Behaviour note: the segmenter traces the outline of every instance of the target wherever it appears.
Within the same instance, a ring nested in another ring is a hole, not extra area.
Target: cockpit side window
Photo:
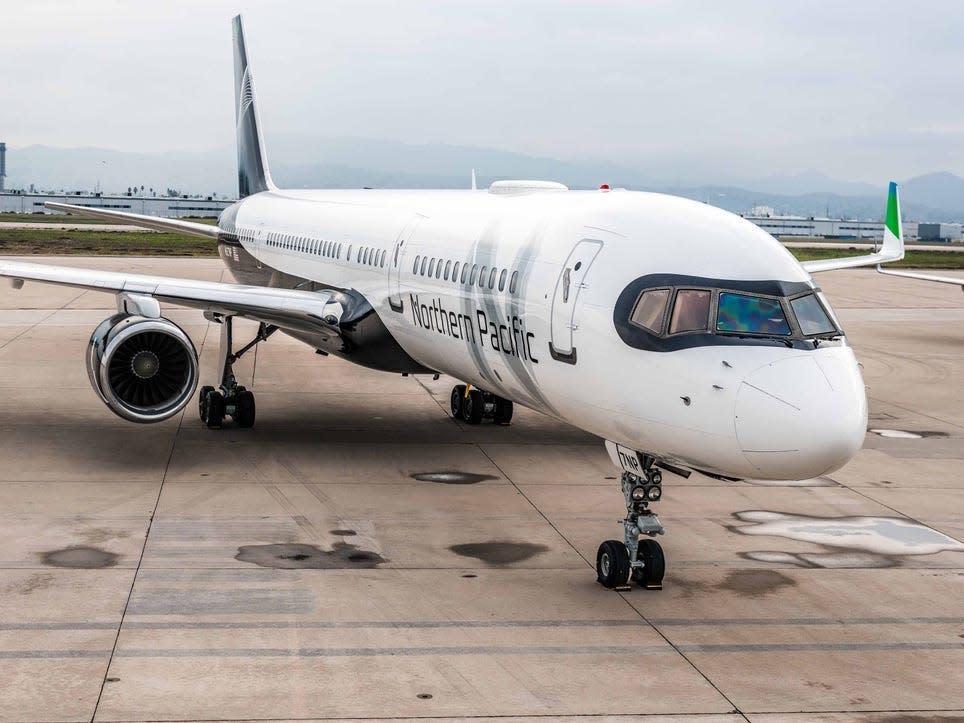
[[[670,289],[650,289],[643,292],[638,299],[631,316],[631,322],[657,334],[662,332],[666,308],[670,293]]]
[[[807,336],[833,334],[837,333],[836,327],[815,295],[809,294],[791,300],[790,303],[801,329],[802,333]]]
[[[781,303],[778,299],[769,298],[729,292],[720,292],[716,325],[716,331],[732,333],[762,334],[788,336],[791,330]]]
[[[670,322],[669,334],[707,330],[711,295],[711,290],[681,289],[677,292]]]

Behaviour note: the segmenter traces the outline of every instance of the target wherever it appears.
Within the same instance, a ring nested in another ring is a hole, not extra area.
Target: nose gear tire
[[[647,589],[662,590],[662,582],[665,571],[665,556],[659,543],[651,539],[644,539],[639,541],[637,555],[644,564],[642,568],[633,568],[632,578],[638,585]]]
[[[625,585],[629,577],[630,569],[630,561],[628,552],[624,543],[619,541],[607,540],[598,547],[596,562],[597,581],[605,587],[611,589]]]

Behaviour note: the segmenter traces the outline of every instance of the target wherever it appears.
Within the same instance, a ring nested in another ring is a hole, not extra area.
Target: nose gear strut
[[[597,580],[608,589],[625,589],[630,579],[646,589],[661,589],[665,568],[665,559],[661,546],[652,538],[665,532],[657,516],[649,507],[650,503],[658,501],[661,496],[661,472],[653,466],[650,458],[641,475],[624,471],[621,476],[621,487],[625,497],[627,513],[623,521],[624,541],[609,540],[602,543],[597,552]]]

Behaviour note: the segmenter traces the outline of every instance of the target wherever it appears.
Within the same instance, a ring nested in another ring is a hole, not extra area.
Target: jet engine
[[[103,321],[92,333],[87,354],[87,369],[93,388],[112,412],[127,420],[140,423],[152,423],[167,419],[179,412],[193,396],[198,380],[198,359],[196,350],[187,334],[174,323],[164,318],[154,318],[125,314],[117,314]]]

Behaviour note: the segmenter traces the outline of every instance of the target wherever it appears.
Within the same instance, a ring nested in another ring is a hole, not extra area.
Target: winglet
[[[904,258],[904,246],[898,186],[895,182],[890,182],[888,192],[888,196],[883,235],[883,243],[879,251],[869,255],[803,262],[802,267],[810,273],[814,273],[839,269],[882,264],[900,260]]]
[[[262,124],[257,102],[251,68],[245,44],[242,16],[238,15],[232,19],[234,50],[235,98],[236,108],[239,199],[255,193],[275,189],[268,167],[262,130]]]
[[[477,191],[476,173],[474,167],[471,171],[471,190],[475,191],[476,189]]]
[[[887,261],[897,261],[904,258],[904,249],[901,211],[900,207],[898,185],[892,181],[889,185],[887,206],[885,220],[883,243],[879,253],[887,257]]]

